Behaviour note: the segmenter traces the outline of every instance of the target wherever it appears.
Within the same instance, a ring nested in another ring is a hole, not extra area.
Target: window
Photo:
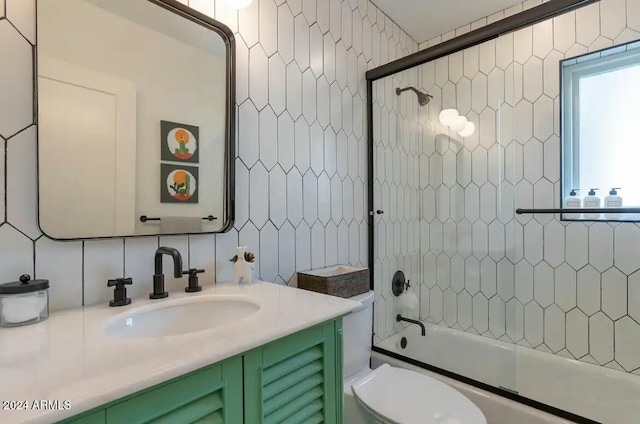
[[[613,187],[621,187],[618,194],[623,197],[624,207],[640,207],[640,43],[633,43],[563,61],[561,65],[562,73],[562,166],[562,198],[566,198],[572,189],[579,189],[579,196],[585,198],[591,188],[598,188],[597,196],[603,200],[601,206],[605,207],[604,199]],[[571,219],[610,220],[640,220],[640,215],[623,214],[614,216],[601,214],[587,217],[580,215],[572,215]]]

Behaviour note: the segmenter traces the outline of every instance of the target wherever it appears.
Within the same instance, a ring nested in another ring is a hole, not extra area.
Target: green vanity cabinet
[[[165,382],[66,420],[64,424],[188,424],[194,423],[227,424],[320,423],[342,424],[342,320],[335,320],[288,336],[252,350],[248,352]]]
[[[245,354],[244,371],[245,403],[245,424],[289,424],[300,423],[311,424],[318,423],[337,424],[342,422],[342,332],[341,321],[339,320],[300,332],[280,340],[275,341]]]
[[[192,423],[233,424],[242,423],[243,406],[242,397],[242,357],[236,357],[213,365],[134,395],[106,408],[106,424],[136,424],[151,423],[155,424]]]

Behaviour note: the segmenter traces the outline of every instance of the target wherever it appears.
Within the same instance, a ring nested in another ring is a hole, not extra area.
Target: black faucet
[[[421,335],[425,337],[426,333],[425,327],[423,323],[417,320],[415,320],[403,317],[401,314],[397,314],[396,319],[397,323],[402,321],[410,323],[415,324],[421,327]]]
[[[182,263],[182,258],[180,253],[177,249],[168,247],[160,247],[156,250],[154,260],[155,266],[153,280],[153,293],[149,294],[150,299],[159,299],[168,297],[168,293],[165,291],[164,284],[164,279],[162,261],[163,255],[168,255],[173,258],[174,266],[174,278],[181,278],[183,274]]]

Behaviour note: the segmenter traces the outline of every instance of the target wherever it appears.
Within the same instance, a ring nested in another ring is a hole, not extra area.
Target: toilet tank
[[[373,317],[373,311],[374,291],[369,292],[349,298],[362,304],[356,309],[348,315],[343,317],[343,348],[344,356],[343,363],[344,369],[343,373],[345,380],[361,370],[369,367],[371,352]]]

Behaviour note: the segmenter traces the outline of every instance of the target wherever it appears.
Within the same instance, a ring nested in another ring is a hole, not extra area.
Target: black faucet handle
[[[206,271],[203,269],[190,268],[190,269],[183,271],[183,275],[195,276],[198,274],[203,273]]]
[[[131,303],[131,299],[127,297],[126,285],[130,285],[133,283],[132,278],[118,278],[116,279],[108,280],[107,285],[109,287],[115,286],[114,293],[114,298],[109,303],[110,307],[123,306],[127,305]]]
[[[189,275],[188,281],[188,285],[185,289],[185,292],[198,292],[202,290],[202,288],[199,284],[198,279],[198,274],[206,272],[202,269],[192,268],[183,272],[184,275]]]
[[[126,285],[132,285],[133,283],[132,278],[115,278],[117,279],[108,280],[107,284],[109,288],[110,287],[112,286],[116,286],[119,284],[123,286]]]

